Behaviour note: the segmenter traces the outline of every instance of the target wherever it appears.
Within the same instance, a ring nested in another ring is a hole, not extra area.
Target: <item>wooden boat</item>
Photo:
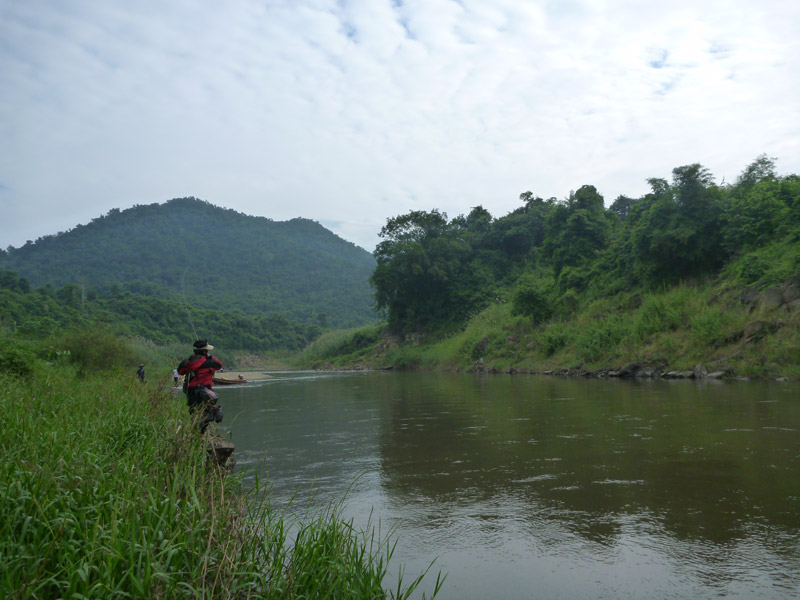
[[[225,385],[232,385],[248,383],[246,379],[242,378],[238,378],[234,379],[235,378],[216,377],[216,376],[212,378],[214,384]]]

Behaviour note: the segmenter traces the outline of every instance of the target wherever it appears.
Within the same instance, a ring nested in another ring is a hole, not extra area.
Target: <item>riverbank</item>
[[[61,349],[63,339],[31,346],[12,339],[0,339],[0,406],[5,424],[0,465],[0,556],[4,557],[0,596],[19,599],[82,597],[174,598],[253,598],[390,597],[381,587],[392,547],[391,540],[356,530],[341,520],[335,508],[322,507],[302,523],[283,522],[281,507],[271,506],[264,481],[245,489],[240,475],[227,475],[208,459],[205,442],[167,382],[138,383],[129,367],[115,364],[130,352],[122,339],[94,335],[92,347],[74,339],[69,353]],[[413,590],[420,580],[413,580],[404,589]],[[289,539],[288,531],[298,531],[296,539]]]
[[[761,288],[734,285],[729,281],[682,285],[662,291],[630,291],[603,298],[588,299],[567,315],[538,322],[530,317],[513,315],[511,304],[500,298],[472,317],[462,329],[444,334],[422,334],[390,335],[384,327],[376,326],[326,334],[306,349],[298,361],[306,368],[382,368],[501,373],[543,373],[565,375],[663,377],[675,378],[696,377],[763,379],[800,379],[800,279],[792,278]]]

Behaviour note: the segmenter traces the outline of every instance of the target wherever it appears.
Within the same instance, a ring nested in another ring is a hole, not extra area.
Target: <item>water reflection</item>
[[[277,502],[314,486],[317,502],[340,499],[348,488],[348,508],[355,517],[373,513],[385,521],[401,520],[401,559],[423,568],[435,555],[449,576],[444,598],[668,597],[748,597],[756,592],[766,598],[794,597],[800,581],[800,433],[800,406],[795,399],[798,388],[789,384],[698,385],[692,382],[633,382],[551,378],[389,373],[285,374],[260,387],[222,391],[227,414],[241,413],[232,425],[240,465],[253,465],[271,478]]]

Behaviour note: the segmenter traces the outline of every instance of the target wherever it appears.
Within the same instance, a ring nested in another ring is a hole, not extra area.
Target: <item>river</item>
[[[368,521],[396,527],[398,543],[393,568],[405,563],[407,577],[422,572],[431,561],[448,577],[439,598],[446,600],[497,599],[740,598],[784,599],[800,597],[800,387],[797,383],[594,380],[540,376],[373,372],[281,372],[263,383],[219,389],[228,431],[236,445],[237,468],[270,480],[272,507],[290,505],[299,514],[312,505],[342,502],[344,516],[365,527]]]

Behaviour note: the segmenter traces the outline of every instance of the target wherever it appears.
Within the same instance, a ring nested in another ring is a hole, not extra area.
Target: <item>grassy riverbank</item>
[[[244,490],[237,475],[225,475],[209,463],[203,442],[187,416],[183,400],[154,382],[143,385],[135,381],[129,364],[118,364],[136,353],[120,341],[101,337],[94,339],[109,351],[103,355],[77,341],[67,353],[62,339],[29,347],[12,339],[0,339],[0,410],[4,418],[0,477],[0,597],[7,598],[371,598],[404,597],[420,583],[418,579],[389,594],[381,588],[393,546],[390,538],[353,530],[333,509],[323,509],[306,523],[285,523],[262,489]]]
[[[307,348],[299,359],[303,366],[317,368],[381,368],[476,371],[561,372],[579,373],[617,370],[632,363],[650,367],[657,373],[692,370],[701,363],[710,371],[723,371],[727,377],[800,377],[800,311],[796,299],[785,303],[784,298],[793,298],[798,284],[795,278],[777,278],[759,286],[746,286],[732,278],[680,285],[662,290],[635,290],[576,302],[569,310],[545,321],[513,314],[512,305],[502,297],[471,318],[462,329],[443,335],[392,337],[379,326],[327,333]]]

